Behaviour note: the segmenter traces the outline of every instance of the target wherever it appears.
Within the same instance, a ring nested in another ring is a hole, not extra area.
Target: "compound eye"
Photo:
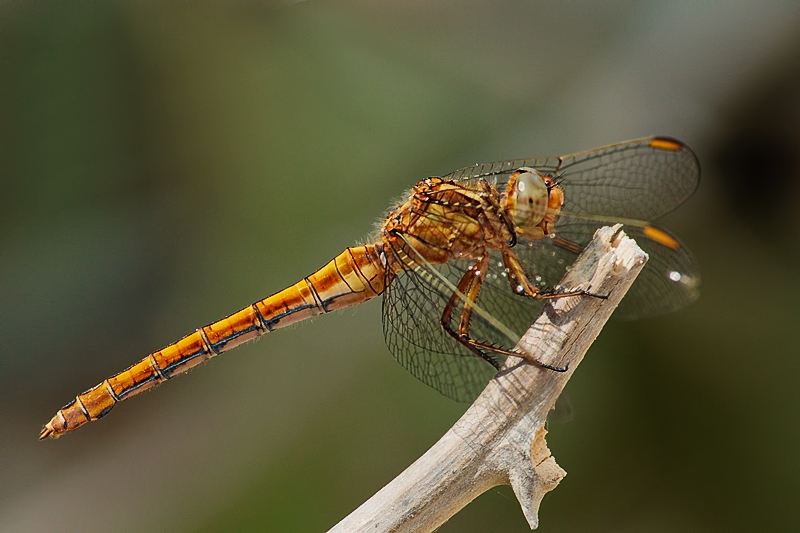
[[[548,188],[543,178],[538,173],[530,172],[524,172],[519,175],[517,179],[517,207],[525,211],[533,211],[533,213],[527,213],[528,217],[538,213],[540,219],[545,214],[548,203]]]
[[[510,202],[512,218],[519,231],[524,234],[534,231],[545,215],[548,207],[548,189],[543,176],[536,171],[527,169],[517,175],[513,193],[514,201]]]

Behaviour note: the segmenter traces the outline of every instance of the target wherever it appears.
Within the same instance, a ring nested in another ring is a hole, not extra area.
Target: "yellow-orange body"
[[[384,254],[384,249],[402,249],[401,234],[407,239],[421,257],[432,264],[443,263],[453,258],[478,258],[489,248],[500,248],[512,237],[513,228],[503,221],[500,195],[490,187],[479,191],[437,178],[420,181],[412,190],[409,199],[390,213],[382,227],[379,243],[347,249],[322,268],[295,284],[238,312],[202,328],[163,349],[149,355],[136,364],[83,393],[61,409],[43,429],[40,438],[57,437],[107,414],[116,403],[142,392],[215,356],[266,333],[317,315],[363,302],[381,294],[396,273],[408,268],[410,260],[401,261],[395,254]]]
[[[470,322],[473,311],[486,319],[489,314],[477,302],[489,269],[501,267],[500,278],[506,278],[512,294],[539,299],[588,294],[580,290],[538,290],[531,282],[513,248],[518,240],[539,241],[550,234],[550,245],[577,255],[596,229],[595,223],[624,219],[630,230],[639,234],[657,268],[645,271],[642,296],[630,306],[636,314],[651,308],[669,310],[684,305],[697,297],[697,275],[691,257],[670,233],[630,216],[662,216],[690,196],[699,181],[699,164],[690,149],[675,139],[656,137],[625,142],[567,156],[537,160],[516,160],[467,167],[442,178],[428,178],[414,185],[405,201],[389,212],[372,244],[348,248],[319,270],[290,287],[207,326],[150,355],[133,366],[81,394],[60,410],[43,428],[39,438],[56,437],[107,414],[115,404],[256,337],[313,316],[361,303],[383,293],[397,277],[406,273],[423,286],[421,271],[434,279],[438,272],[434,266],[458,261],[460,278],[438,293],[437,308],[402,299],[402,280],[392,286],[393,306],[402,307],[410,303],[425,310],[409,322],[440,320],[434,335],[447,338],[450,345],[417,343],[411,348],[451,356],[455,352],[477,355],[499,369],[499,363],[489,354],[520,355],[470,335]],[[408,342],[409,331],[393,332],[403,339],[392,348],[396,358],[420,379],[452,397],[465,398],[451,388],[442,387],[418,366],[406,365],[397,354],[403,342]],[[573,220],[556,231],[567,193],[570,197]],[[501,263],[489,260],[492,251],[503,259]],[[415,298],[426,299],[431,295],[415,290]],[[554,370],[558,369],[529,358],[530,362]],[[547,265],[529,263],[533,268],[546,269]],[[472,381],[463,387],[471,390]]]
[[[400,248],[404,246],[396,241],[401,234],[425,260],[432,264],[441,264],[453,259],[477,259],[487,247],[500,249],[502,243],[512,239],[513,228],[504,223],[501,215],[500,198],[496,190],[487,186],[486,191],[480,191],[438,178],[429,178],[418,183],[411,191],[409,199],[389,214],[382,226],[382,239],[388,248]],[[386,254],[391,259],[393,255]]]
[[[438,178],[429,178],[418,183],[411,191],[408,200],[389,213],[381,227],[379,242],[346,250],[316,272],[292,286],[205,327],[162,349],[147,356],[138,363],[81,394],[61,409],[43,429],[39,438],[56,437],[106,415],[119,402],[148,389],[217,355],[266,333],[317,315],[363,302],[381,294],[396,274],[419,265],[418,258],[435,265],[454,259],[482,259],[489,249],[499,249],[510,255],[509,241],[513,241],[515,229],[506,210],[507,192],[500,193],[482,179],[475,188]],[[516,263],[508,266],[530,286],[522,270]],[[414,249],[412,256],[386,252],[408,248],[407,243]]]
[[[204,327],[159,351],[150,354],[138,363],[85,392],[60,410],[42,430],[40,438],[57,437],[86,423],[100,418],[109,412],[116,403],[148,389],[213,357],[272,330],[284,327],[310,317],[365,301],[383,292],[386,278],[378,246],[368,245],[347,249],[319,270],[294,285],[249,306],[221,320]]]

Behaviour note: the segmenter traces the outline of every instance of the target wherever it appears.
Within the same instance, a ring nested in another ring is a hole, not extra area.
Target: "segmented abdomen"
[[[41,431],[40,440],[49,437],[56,438],[90,421],[96,420],[107,414],[117,402],[127,399],[197,365],[210,358],[270,331],[278,329],[316,315],[364,302],[382,293],[387,279],[380,245],[368,245],[347,249],[319,270],[294,285],[207,326],[160,350],[149,355],[136,364],[83,393],[61,409]]]

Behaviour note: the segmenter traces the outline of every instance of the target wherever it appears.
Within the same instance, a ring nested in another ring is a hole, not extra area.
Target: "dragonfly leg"
[[[601,295],[582,289],[562,290],[558,289],[542,290],[535,287],[529,280],[518,258],[511,248],[506,246],[501,251],[504,263],[507,269],[508,277],[512,292],[519,295],[530,297],[537,299],[552,299],[577,296],[588,296],[603,299],[607,299],[609,295]]]
[[[507,244],[508,246],[513,248],[517,243],[517,233],[516,233],[513,221],[507,210],[503,208],[498,199],[498,194],[495,188],[485,179],[481,178],[479,183],[483,191],[483,199],[492,206],[506,228],[509,234],[510,238]]]
[[[489,256],[487,252],[466,272],[457,285],[457,290],[450,298],[445,307],[441,320],[441,324],[446,332],[458,342],[499,370],[501,364],[478,347],[481,344],[469,338],[469,323],[472,315],[473,305],[477,298],[489,264]],[[454,330],[451,324],[454,310],[457,304],[463,297],[463,306],[460,317],[458,331]],[[489,351],[497,351],[492,347],[485,345]]]
[[[515,351],[505,349],[471,338],[469,334],[469,327],[474,303],[477,299],[483,281],[484,281],[489,262],[489,257],[487,253],[462,277],[457,286],[458,292],[454,293],[446,305],[441,321],[442,325],[446,332],[461,344],[499,370],[500,364],[496,359],[489,356],[487,352],[508,356],[521,357],[532,364],[557,372],[564,372],[569,368],[550,365],[537,359]],[[458,331],[454,330],[451,325],[453,311],[462,294],[465,299],[460,319]]]
[[[522,358],[530,363],[543,368],[560,373],[568,371],[568,366],[556,366],[545,363],[533,357],[514,350],[507,350],[499,347],[493,346],[483,342],[472,339],[468,339],[468,341],[471,345],[474,348],[491,351],[502,355]]]

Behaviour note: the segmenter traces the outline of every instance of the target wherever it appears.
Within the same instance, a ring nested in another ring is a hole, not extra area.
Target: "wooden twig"
[[[618,226],[598,229],[593,241],[581,255],[562,281],[562,287],[587,289],[595,294],[608,295],[608,299],[589,297],[572,297],[553,300],[546,304],[534,323],[517,345],[517,349],[551,365],[568,366],[568,371],[561,373],[547,370],[512,357],[473,404],[448,432],[420,458],[366,502],[330,530],[334,532],[401,532],[432,531],[483,492],[497,485],[511,484],[531,529],[538,527],[538,509],[544,494],[554,489],[566,474],[551,455],[544,438],[546,416],[586,352],[646,262],[647,256]]]

